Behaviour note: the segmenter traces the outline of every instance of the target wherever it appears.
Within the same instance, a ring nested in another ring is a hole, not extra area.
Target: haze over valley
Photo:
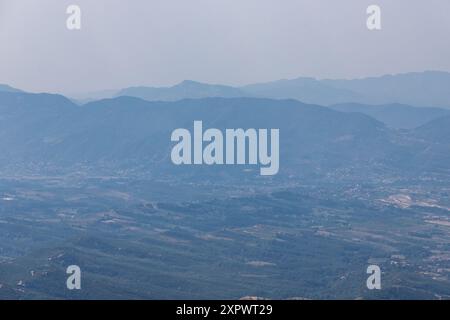
[[[450,74],[443,72],[423,72],[354,80],[319,80],[304,78],[236,87],[185,81],[173,87],[161,88],[136,87],[72,97],[47,93],[30,93],[4,85],[0,86],[0,266],[0,298],[39,299],[58,298],[229,299],[255,297],[285,299],[441,299],[450,298],[450,117],[449,102]],[[221,166],[175,166],[170,159],[172,131],[178,128],[192,128],[195,120],[201,120],[205,128],[278,128],[280,133],[280,167],[277,175],[263,177],[255,165]],[[78,264],[83,271],[83,290],[69,292],[65,286],[65,267]],[[383,269],[383,289],[372,291],[366,288],[366,267],[374,263]]]

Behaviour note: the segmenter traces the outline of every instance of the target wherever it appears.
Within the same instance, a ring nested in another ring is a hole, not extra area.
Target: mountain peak
[[[158,88],[152,87],[134,87],[121,90],[117,96],[121,96],[125,95],[137,97],[149,101],[173,101],[185,99],[197,99],[211,97],[223,97],[227,98],[244,96],[240,89],[224,85],[218,85],[203,83],[192,80],[185,80],[171,87],[162,87]]]
[[[209,86],[209,84],[207,84],[192,80],[183,80],[183,81],[173,87],[192,87],[205,86]]]
[[[17,92],[15,93],[24,92],[21,90],[17,89],[5,84],[0,84],[0,92]]]

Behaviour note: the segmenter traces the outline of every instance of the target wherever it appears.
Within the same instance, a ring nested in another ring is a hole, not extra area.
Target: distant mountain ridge
[[[193,99],[212,97],[221,97],[228,98],[245,96],[245,93],[240,90],[240,89],[229,86],[221,85],[211,85],[189,80],[186,80],[172,87],[163,87],[159,88],[153,87],[132,87],[121,90],[114,96],[131,96],[141,98],[150,101],[174,101],[188,98]]]
[[[415,129],[415,134],[420,137],[429,141],[432,141],[436,143],[444,143],[449,145],[448,153],[450,158],[450,114],[449,116],[441,117],[427,123]]]
[[[188,174],[192,177],[200,178],[208,172],[215,176],[231,174],[241,178],[243,168],[239,166],[224,167],[216,166],[175,166],[170,162],[171,132],[178,128],[192,128],[194,120],[202,120],[205,128],[280,128],[280,176],[325,175],[336,170],[348,172],[365,172],[363,176],[375,172],[407,170],[411,175],[436,169],[450,170],[447,150],[449,139],[445,120],[429,132],[426,128],[399,132],[364,114],[339,112],[326,107],[305,104],[294,100],[278,100],[259,98],[217,98],[189,99],[172,102],[151,102],[132,97],[120,97],[92,102],[80,107],[63,96],[46,94],[25,94],[0,92],[0,149],[4,151],[0,155],[0,167],[8,172],[18,169],[22,170],[58,168],[83,167],[98,172],[100,168],[109,168],[107,172],[128,171],[149,172],[161,174]]]
[[[439,71],[424,71],[355,79],[325,79],[321,80],[313,78],[301,77],[294,79],[286,79],[269,82],[252,84],[238,87],[218,84],[210,84],[187,80],[173,86],[165,87],[152,87],[140,86],[125,88],[118,90],[107,90],[82,94],[80,93],[70,97],[79,104],[83,104],[100,99],[128,96],[136,97],[150,101],[174,101],[186,99],[198,99],[214,97],[231,98],[246,97],[276,99],[295,99],[304,103],[330,106],[341,104],[388,105],[400,104],[416,107],[429,107],[450,109],[450,73]],[[0,85],[0,92],[23,92],[7,85]]]
[[[17,89],[5,84],[0,84],[0,92],[13,92],[17,93],[22,92],[24,91]]]
[[[428,71],[419,72],[349,80],[319,80],[311,78],[299,78],[291,80],[281,80],[273,82],[250,85],[240,88],[247,93],[252,95],[270,98],[293,98],[308,103],[328,105],[347,103],[376,104],[390,104],[395,103],[421,107],[433,107],[450,108],[450,72]]]
[[[143,86],[126,88],[115,92],[110,91],[106,96],[104,92],[102,97],[132,96],[151,101],[173,101],[185,99],[195,99],[211,97],[222,97],[226,98],[243,97],[251,97],[275,99],[295,99],[305,103],[324,105],[331,105],[349,103],[355,103],[371,105],[402,104],[418,107],[429,107],[450,108],[450,73],[437,71],[425,71],[348,80],[342,79],[328,79],[320,80],[313,78],[301,77],[289,80],[285,79],[271,82],[253,84],[237,87],[203,83],[187,80],[170,87],[147,87]]]
[[[341,104],[330,106],[330,108],[343,112],[359,112],[370,116],[380,121],[393,128],[404,129],[411,129],[419,127],[433,120],[450,115],[450,110],[446,109],[430,107],[415,107],[399,104],[377,105],[367,105],[352,103],[345,104]]]

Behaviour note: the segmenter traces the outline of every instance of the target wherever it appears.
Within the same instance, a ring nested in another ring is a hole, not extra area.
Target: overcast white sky
[[[350,78],[393,73],[428,70],[450,71],[450,0],[217,0],[0,0],[0,82],[31,91],[73,93],[140,85],[159,86],[172,85],[186,79],[235,85],[302,76],[325,78]],[[369,4],[379,4],[382,9],[382,31],[370,32],[366,27],[366,9]],[[78,4],[82,10],[82,31],[70,31],[66,29],[66,7],[71,4]]]

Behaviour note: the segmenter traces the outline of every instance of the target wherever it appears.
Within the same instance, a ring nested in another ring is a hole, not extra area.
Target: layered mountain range
[[[357,175],[389,172],[393,174],[401,172],[413,174],[435,172],[448,172],[450,168],[450,118],[446,110],[432,108],[428,109],[394,105],[381,107],[348,105],[335,106],[331,108],[304,103],[291,99],[281,100],[243,97],[187,99],[175,101],[147,101],[139,98],[123,96],[91,102],[80,106],[64,96],[49,94],[34,94],[18,92],[0,92],[0,161],[4,171],[10,172],[27,169],[50,172],[55,168],[87,167],[91,168],[106,167],[115,172],[119,169],[171,174],[188,171],[195,175],[210,171],[214,174],[242,174],[245,168],[181,168],[173,165],[170,160],[170,151],[173,144],[170,140],[171,132],[178,128],[192,129],[194,120],[202,120],[205,128],[280,128],[280,172],[281,176],[325,175],[338,171],[353,173]],[[245,169],[246,175],[256,175],[251,166]]]
[[[374,105],[395,103],[419,107],[433,107],[450,108],[450,73],[433,71],[428,71],[357,79],[318,79],[302,77],[236,87],[221,85],[213,85],[192,81],[184,81],[172,87],[131,87],[120,90],[103,92],[102,97],[131,96],[153,101],[154,100],[171,101],[189,98],[193,99],[209,97],[252,97],[278,99],[295,99],[307,103],[323,105],[329,105],[347,103],[354,103]],[[94,95],[97,99],[100,95]]]

